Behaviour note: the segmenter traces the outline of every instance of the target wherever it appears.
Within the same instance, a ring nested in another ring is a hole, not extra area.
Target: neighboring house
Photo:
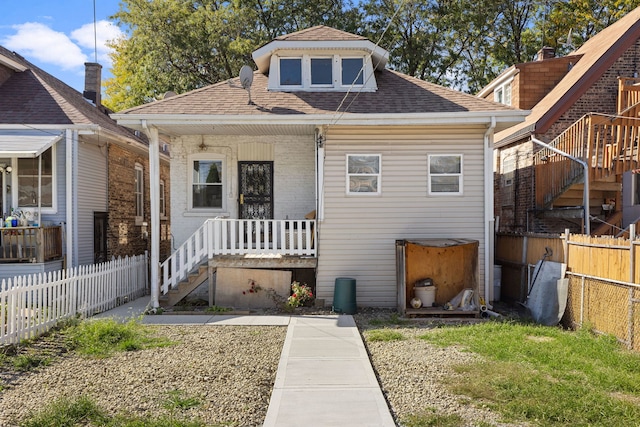
[[[532,111],[524,122],[496,134],[494,139],[496,151],[495,212],[500,230],[522,232],[562,232],[566,229],[589,234],[619,234],[640,218],[640,176],[631,172],[640,167],[638,148],[638,100],[638,75],[640,64],[640,8],[633,11],[589,40],[569,56],[554,59],[552,50],[545,48],[539,53],[537,61],[511,66],[477,95]]]
[[[117,125],[100,102],[100,65],[89,63],[86,70],[85,96],[92,98],[91,102],[78,92],[9,50],[0,47],[0,213],[4,220],[13,213],[23,219],[22,227],[0,229],[0,279],[12,278],[17,275],[45,272],[104,261],[114,256],[137,255],[148,249],[148,240],[143,237],[148,232],[149,214],[148,143],[129,129]],[[162,154],[161,176],[167,188],[165,202],[168,208],[169,165],[167,154]],[[165,254],[169,252],[168,209],[161,225],[165,238],[161,245]]]
[[[395,307],[398,300],[396,273],[396,241],[400,239],[471,239],[479,243],[473,264],[479,292],[490,299],[485,283],[491,283],[493,247],[492,134],[520,121],[526,113],[385,69],[388,53],[363,37],[320,25],[275,39],[252,53],[258,71],[245,70],[236,78],[111,115],[119,124],[149,133],[152,148],[161,135],[171,139],[171,166],[172,230],[178,250],[156,271],[152,271],[152,303],[157,306],[160,298],[205,260],[212,271],[223,267],[285,269],[315,286],[316,296],[331,305],[336,277],[355,278],[358,306]]]

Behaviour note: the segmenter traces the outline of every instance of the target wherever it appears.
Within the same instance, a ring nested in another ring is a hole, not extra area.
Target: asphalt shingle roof
[[[237,78],[162,100],[132,108],[120,113],[125,114],[167,114],[190,115],[279,115],[334,114],[345,96],[346,92],[314,91],[283,92],[267,90],[268,77],[255,71],[251,92],[251,97],[254,105],[248,105],[248,94],[241,86]],[[356,88],[348,95],[340,110],[341,112],[348,108],[347,113],[372,114],[380,113],[389,114],[459,112],[468,111],[507,111],[513,108],[440,86],[390,70],[375,72],[378,88],[376,92],[358,92]]]
[[[8,57],[27,68],[26,71],[12,73],[10,77],[0,85],[0,124],[57,125],[71,125],[94,124],[121,136],[143,142],[134,135],[132,131],[119,125],[105,113],[83,98],[82,94],[29,62],[19,55],[0,46],[0,55]]]

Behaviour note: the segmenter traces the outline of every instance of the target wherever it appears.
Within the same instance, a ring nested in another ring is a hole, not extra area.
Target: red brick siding
[[[142,165],[144,172],[144,219],[147,223],[147,230],[150,236],[150,223],[149,167],[148,156],[139,154],[112,143],[109,147],[109,201],[108,224],[108,257],[128,256],[140,254],[146,250],[150,250],[150,239],[142,239],[142,226],[136,225],[135,216],[135,195],[134,188],[136,163]],[[160,258],[164,260],[170,253],[170,227],[168,219],[162,219],[161,223],[160,238],[161,236]],[[169,218],[170,201],[169,196],[169,165],[161,162],[161,170],[160,177],[165,183],[166,216]]]

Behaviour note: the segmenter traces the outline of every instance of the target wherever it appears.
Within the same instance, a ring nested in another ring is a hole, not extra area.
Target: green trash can
[[[356,280],[352,278],[346,278],[342,277],[335,279],[335,284],[332,310],[337,313],[350,314],[355,314],[357,310],[356,301]]]

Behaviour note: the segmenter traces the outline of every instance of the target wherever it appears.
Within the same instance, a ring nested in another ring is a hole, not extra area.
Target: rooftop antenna
[[[567,42],[562,45],[569,49],[569,51],[573,51],[574,47],[573,40],[572,32],[572,28],[570,28],[567,37]]]
[[[247,90],[249,98],[248,105],[253,105],[251,98],[251,93],[250,91],[253,80],[253,70],[249,65],[244,65],[241,69],[239,75],[240,82],[243,89]]]
[[[96,2],[97,1],[93,0],[93,14],[94,38],[94,62],[97,63],[97,33],[96,12]]]

